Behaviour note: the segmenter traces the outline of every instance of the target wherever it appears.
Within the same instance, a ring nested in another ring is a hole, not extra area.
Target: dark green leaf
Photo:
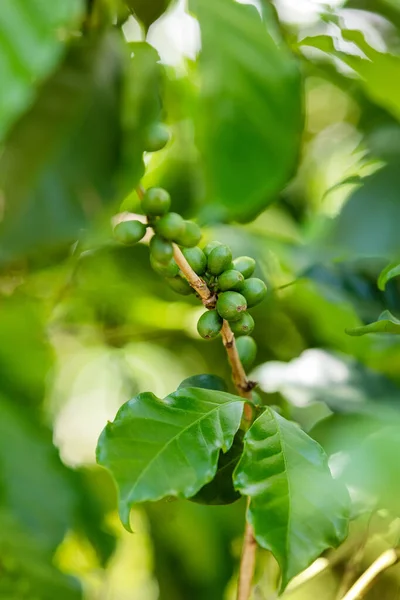
[[[202,40],[202,52],[199,65],[201,81],[198,117],[196,121],[196,133],[206,178],[207,192],[215,210],[223,211],[228,217],[240,220],[249,220],[262,210],[274,199],[290,177],[298,151],[302,120],[299,74],[296,63],[282,41],[277,45],[270,32],[275,30],[271,13],[266,13],[266,22],[262,21],[254,6],[247,6],[228,0],[191,0],[190,5],[200,21]]]
[[[178,388],[178,389],[192,387],[226,392],[228,389],[226,384],[224,380],[220,377],[216,375],[210,374],[198,374],[190,377],[182,381]]]
[[[253,526],[258,543],[272,552],[280,565],[282,574],[282,590],[286,587],[289,580],[306,568],[327,548],[338,546],[347,534],[349,499],[346,489],[332,478],[324,450],[295,424],[285,419],[269,408],[256,420],[246,434],[244,453],[234,473],[234,483],[238,490],[251,498],[248,517]]]
[[[51,552],[62,540],[67,530],[71,527],[76,504],[76,497],[68,471],[61,462],[51,440],[51,434],[33,423],[30,418],[16,408],[15,403],[0,397],[0,505],[10,512],[44,551]]]
[[[76,23],[83,12],[83,0],[70,0],[66,2],[52,2],[45,8],[39,3],[32,0],[2,0],[0,18],[0,64],[1,80],[0,113],[0,141],[2,141],[9,128],[15,120],[27,107],[35,97],[37,86],[55,67],[62,55],[66,32]],[[60,37],[60,29],[64,31]]]
[[[129,8],[133,11],[135,15],[143,24],[146,30],[147,31],[152,23],[156,21],[166,10],[171,2],[171,0],[125,0],[125,1]]]
[[[372,333],[379,333],[400,334],[400,321],[391,314],[390,311],[386,310],[379,317],[377,321],[366,325],[350,329],[346,329],[346,333],[352,336],[361,336],[365,334]]]
[[[0,186],[4,195],[5,213],[0,228],[0,264],[40,251],[58,249],[75,240],[79,233],[99,212],[103,204],[113,198],[115,173],[118,163],[119,133],[119,117],[118,112],[120,67],[119,40],[111,35],[95,40],[80,39],[71,49],[62,68],[43,88],[33,107],[16,126],[7,142],[0,160]]]
[[[107,425],[100,437],[97,449],[97,462],[111,470],[119,489],[119,509],[123,524],[129,530],[129,513],[133,504],[150,500],[157,500],[170,495],[187,498],[192,496],[215,475],[220,449],[227,451],[233,443],[234,436],[239,427],[244,403],[241,398],[226,393],[196,388],[187,388],[176,391],[161,401],[150,393],[140,394],[122,406],[113,422]]]
[[[233,503],[241,497],[241,494],[235,490],[232,477],[235,468],[243,452],[243,433],[239,430],[236,435],[233,444],[227,453],[221,452],[219,458],[217,471],[215,477],[198,491],[190,500],[201,504],[212,505],[224,505]]]

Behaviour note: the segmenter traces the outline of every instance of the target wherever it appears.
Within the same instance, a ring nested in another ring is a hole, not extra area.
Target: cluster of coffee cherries
[[[246,371],[250,368],[255,358],[257,349],[255,341],[250,335],[254,328],[254,320],[247,310],[262,302],[267,292],[266,284],[260,279],[252,277],[256,264],[253,258],[244,256],[233,259],[231,250],[228,246],[216,241],[209,242],[202,250],[198,245],[202,236],[200,228],[196,223],[183,219],[178,213],[170,212],[171,200],[167,191],[161,188],[152,187],[145,192],[142,199],[142,208],[147,218],[147,225],[137,220],[122,221],[113,229],[117,240],[128,245],[135,244],[145,236],[147,226],[155,230],[150,242],[150,262],[153,269],[165,278],[170,287],[178,293],[185,295],[195,292],[181,272],[173,256],[173,243],[178,245],[192,270],[205,281],[215,300],[212,307],[200,316],[197,327],[200,336],[208,340],[217,337],[221,331],[224,320],[228,321],[232,331],[239,338],[236,343],[239,355]]]

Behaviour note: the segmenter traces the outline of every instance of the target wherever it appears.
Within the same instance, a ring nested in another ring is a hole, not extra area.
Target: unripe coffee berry
[[[174,241],[179,238],[183,231],[185,227],[185,222],[183,218],[178,214],[173,212],[169,212],[163,216],[156,222],[154,227],[157,234],[164,238],[168,240]]]
[[[230,323],[231,331],[237,336],[243,335],[247,335],[251,334],[254,328],[254,320],[252,316],[248,312],[244,312],[238,320]]]
[[[196,246],[200,242],[202,235],[200,227],[195,223],[191,221],[185,221],[185,226],[181,234],[175,240],[179,245],[190,248]]]
[[[236,345],[239,357],[245,370],[248,371],[251,367],[256,357],[257,350],[257,346],[253,338],[249,336],[244,336],[236,339]]]
[[[169,140],[169,133],[167,127],[162,123],[154,123],[147,128],[144,134],[143,145],[145,150],[149,152],[154,152],[160,150],[165,147],[165,146]]]
[[[187,295],[191,294],[193,290],[189,284],[186,279],[183,278],[178,275],[179,276],[177,276],[173,278],[167,278],[166,280],[169,286],[176,292],[182,295]]]
[[[254,259],[250,257],[246,256],[242,256],[237,258],[233,260],[232,267],[233,269],[237,270],[242,273],[242,274],[245,279],[251,276],[255,269],[256,263]]]
[[[222,245],[222,243],[217,241],[211,241],[204,247],[203,251],[205,254],[207,258],[213,249],[217,247]]]
[[[220,332],[222,327],[223,321],[222,319],[216,310],[209,310],[202,314],[197,324],[197,328],[199,335],[205,339],[212,339],[216,337]]]
[[[151,254],[156,261],[164,264],[169,262],[173,256],[173,250],[172,243],[168,241],[157,235],[155,235],[151,238],[149,246]]]
[[[146,191],[141,202],[143,211],[147,215],[153,217],[157,216],[161,216],[167,213],[169,210],[171,203],[170,195],[165,189],[156,187],[152,187],[147,190]]]
[[[219,294],[216,307],[219,314],[222,318],[231,321],[235,321],[241,318],[241,313],[246,312],[247,305],[245,297],[240,294],[240,293],[232,291],[228,291],[223,293]]]
[[[213,275],[219,275],[228,268],[232,260],[232,255],[231,251],[229,247],[225,245],[221,245],[214,248],[210,253],[208,257],[208,271]]]
[[[160,263],[154,259],[155,258],[150,254],[150,262],[151,266],[156,273],[165,277],[170,278],[177,276],[179,272],[179,268],[177,264],[173,258],[166,264]]]
[[[238,271],[230,269],[223,272],[218,278],[218,285],[220,290],[223,291],[234,290],[239,291],[244,281],[243,275]]]
[[[146,226],[141,222],[137,220],[127,220],[119,223],[115,226],[114,231],[114,235],[117,241],[126,245],[133,245],[140,241],[144,236],[146,232]]]
[[[183,248],[182,252],[185,258],[191,267],[198,275],[202,275],[206,272],[207,260],[202,250],[198,246],[193,248]]]
[[[261,279],[255,278],[246,279],[242,286],[241,291],[242,295],[246,298],[248,307],[252,307],[256,305],[262,301],[265,297],[267,293],[267,289],[265,283]]]

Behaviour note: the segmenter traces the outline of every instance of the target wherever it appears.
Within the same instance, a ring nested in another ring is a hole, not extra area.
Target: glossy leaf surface
[[[244,453],[234,473],[234,481],[237,488],[243,495],[248,495],[251,500],[248,517],[254,528],[256,538],[259,544],[273,553],[281,568],[283,590],[292,578],[307,567],[327,548],[338,546],[347,533],[348,511],[348,495],[346,489],[332,478],[324,450],[294,423],[286,420],[271,409],[267,409],[253,424],[245,436]]]
[[[400,321],[389,312],[391,311],[385,310],[380,316],[378,320],[372,323],[362,326],[346,330],[346,333],[352,336],[359,336],[364,335],[370,333],[379,333],[400,334]]]
[[[129,512],[134,503],[158,500],[167,496],[190,497],[215,476],[220,449],[227,451],[233,443],[234,436],[239,427],[244,403],[239,397],[224,393],[196,388],[187,388],[176,391],[161,401],[150,393],[140,394],[122,406],[113,422],[108,424],[100,437],[97,450],[97,461],[112,472],[119,489],[119,507],[122,523],[129,530]]]

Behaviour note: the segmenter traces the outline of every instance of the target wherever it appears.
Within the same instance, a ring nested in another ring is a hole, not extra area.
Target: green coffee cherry
[[[157,235],[155,235],[151,238],[149,247],[151,254],[156,261],[163,264],[169,263],[169,262],[173,257],[173,250],[172,243],[168,241]]]
[[[229,247],[225,245],[221,245],[214,248],[210,253],[208,257],[208,270],[211,274],[215,275],[219,275],[228,268],[232,260],[232,255],[231,251]]]
[[[199,275],[204,274],[206,269],[207,264],[207,260],[202,250],[198,246],[193,248],[183,248],[182,252],[187,261],[193,270]]]
[[[179,245],[190,248],[197,245],[201,239],[202,235],[200,227],[195,223],[191,221],[185,221],[185,226],[182,233],[176,238],[176,241]]]
[[[217,247],[222,245],[220,242],[216,241],[211,241],[204,247],[203,251],[205,254],[207,258],[213,249]]]
[[[187,281],[187,280],[179,276],[178,276],[171,278],[167,278],[166,280],[169,286],[176,292],[182,295],[187,295],[191,294],[193,290]]]
[[[245,335],[251,334],[254,328],[254,320],[252,316],[248,312],[244,312],[237,321],[231,322],[230,326],[233,332],[236,336]]]
[[[146,232],[146,225],[141,222],[137,220],[126,220],[128,221],[123,221],[117,224],[114,229],[114,235],[117,241],[123,244],[128,245],[133,245],[141,240],[144,236]]]
[[[178,214],[173,212],[169,212],[160,218],[155,224],[155,229],[156,233],[168,240],[174,241],[179,238],[183,231],[185,227],[185,222],[183,218]]]
[[[169,140],[169,133],[167,127],[162,123],[155,123],[150,125],[145,132],[143,142],[144,149],[149,152],[154,152],[162,149],[166,145]]]
[[[169,193],[163,188],[154,187],[148,189],[145,193],[142,200],[142,208],[145,214],[152,217],[165,215],[169,210],[171,203],[171,199]]]
[[[248,307],[252,307],[256,305],[262,301],[266,297],[267,289],[265,283],[261,279],[255,278],[250,278],[245,280],[240,291],[241,293],[246,299]]]
[[[256,263],[254,259],[246,256],[242,256],[237,258],[233,260],[232,267],[233,269],[237,270],[242,273],[242,274],[245,279],[251,276],[255,269]]]
[[[251,368],[251,367],[256,357],[257,349],[256,343],[252,337],[248,336],[244,336],[236,339],[236,345],[239,357],[246,372]]]
[[[218,314],[217,310],[209,310],[202,314],[197,324],[197,328],[199,335],[205,339],[212,339],[216,337],[220,332],[222,327],[223,321],[219,314]]]
[[[243,275],[238,271],[230,269],[223,272],[218,278],[218,285],[220,290],[223,291],[234,290],[239,291],[244,281]]]
[[[173,257],[169,262],[165,264],[159,262],[155,260],[153,256],[150,253],[150,264],[154,271],[163,276],[168,278],[172,278],[178,275],[179,271],[179,268]]]
[[[222,318],[231,321],[235,321],[240,319],[242,313],[246,310],[247,306],[246,299],[242,295],[237,292],[232,291],[228,291],[219,295],[216,307],[219,314]]]

